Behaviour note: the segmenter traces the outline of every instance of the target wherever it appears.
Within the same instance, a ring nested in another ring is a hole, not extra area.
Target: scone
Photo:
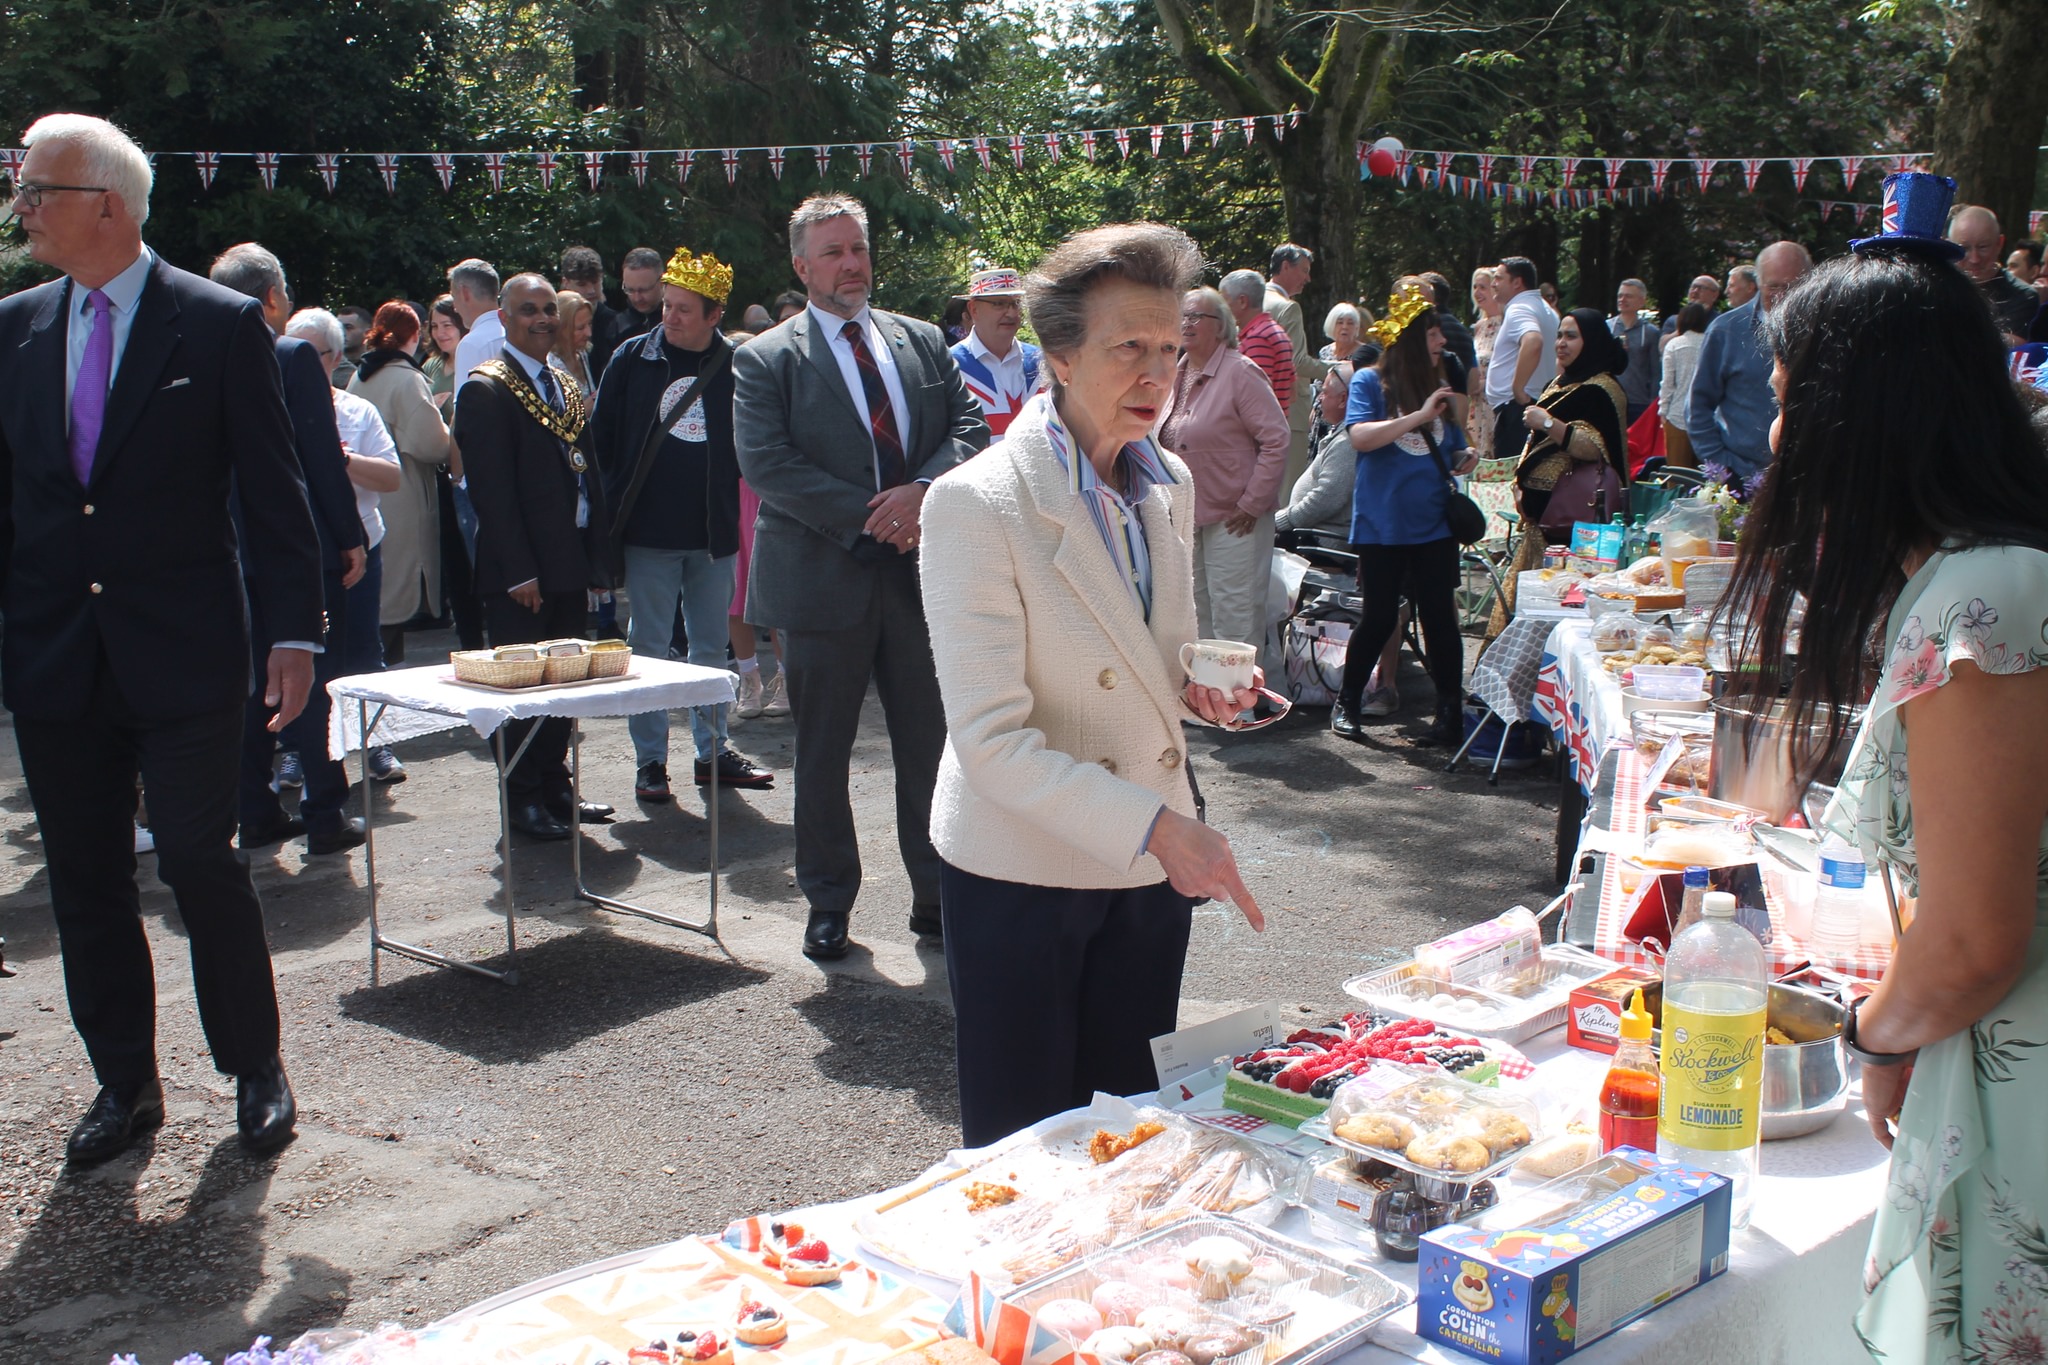
[[[1341,1123],[1334,1130],[1336,1136],[1363,1145],[1381,1149],[1397,1151],[1405,1149],[1416,1137],[1415,1125],[1399,1115],[1376,1112],[1368,1112],[1352,1116]]]
[[[1476,1138],[1456,1136],[1419,1138],[1406,1149],[1405,1157],[1415,1165],[1452,1173],[1467,1174],[1479,1171],[1492,1163],[1493,1155],[1485,1143]]]

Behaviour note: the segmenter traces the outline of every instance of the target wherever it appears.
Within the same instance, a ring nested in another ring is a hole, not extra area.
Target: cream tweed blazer
[[[1036,886],[1082,889],[1133,888],[1166,880],[1160,863],[1140,850],[1162,807],[1194,815],[1182,721],[1201,722],[1181,703],[1180,645],[1197,637],[1192,571],[1194,487],[1185,463],[1161,451],[1177,483],[1153,487],[1140,507],[1152,567],[1153,607],[1149,624],[1046,437],[1047,398],[1023,410],[1001,441],[933,482],[922,507],[921,585],[949,731],[933,800],[931,835],[948,864],[985,877]]]

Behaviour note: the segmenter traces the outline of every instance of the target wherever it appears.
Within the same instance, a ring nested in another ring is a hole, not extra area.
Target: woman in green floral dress
[[[1789,706],[1846,739],[1850,709],[1869,699],[1827,826],[1859,843],[1871,867],[1919,899],[1885,979],[1851,1017],[1869,1123],[1893,1153],[1887,1189],[1876,1216],[1856,1329],[1877,1360],[1995,1365],[2048,1361],[2048,857],[2048,461],[2007,375],[2003,345],[1979,292],[1933,247],[1884,239],[1819,268],[1768,315],[1781,415],[1772,435],[1779,461],[1749,513],[1731,601],[1746,604],[1762,667],[1739,686],[1753,702],[1774,698],[1789,684]],[[1784,650],[1794,600],[1809,602],[1793,657]]]

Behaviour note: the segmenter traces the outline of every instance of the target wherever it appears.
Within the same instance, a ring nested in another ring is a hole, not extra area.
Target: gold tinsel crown
[[[734,273],[731,267],[718,261],[709,251],[699,257],[686,248],[678,248],[667,263],[661,282],[692,291],[723,305],[729,297],[732,288]]]
[[[1417,318],[1434,311],[1434,299],[1422,288],[1411,283],[1407,288],[1390,296],[1384,316],[1369,326],[1366,330],[1385,348],[1390,348]]]

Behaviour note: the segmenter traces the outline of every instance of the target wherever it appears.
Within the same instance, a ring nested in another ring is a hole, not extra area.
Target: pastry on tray
[[[1203,1237],[1189,1243],[1183,1253],[1187,1268],[1195,1276],[1197,1294],[1212,1300],[1228,1297],[1251,1272],[1254,1262],[1248,1247],[1232,1238],[1217,1235]]]
[[[1333,1130],[1336,1136],[1363,1145],[1393,1151],[1401,1151],[1416,1139],[1416,1129],[1412,1123],[1400,1115],[1378,1112],[1368,1112],[1355,1115],[1338,1123]]]
[[[784,1279],[793,1285],[813,1286],[831,1283],[841,1278],[841,1264],[832,1254],[824,1241],[814,1236],[789,1246],[782,1252],[780,1269]]]
[[[1419,1138],[1405,1150],[1406,1159],[1418,1166],[1456,1174],[1474,1173],[1490,1165],[1495,1158],[1486,1143],[1477,1138],[1445,1135]]]
[[[1105,1365],[1126,1365],[1156,1348],[1156,1343],[1150,1333],[1136,1327],[1123,1326],[1119,1327],[1106,1327],[1090,1336],[1080,1347],[1083,1352],[1094,1356]]]
[[[1019,1192],[1014,1186],[992,1181],[974,1181],[965,1185],[962,1190],[971,1212],[978,1212],[1011,1204],[1018,1198]]]
[[[754,1346],[769,1346],[778,1344],[787,1338],[789,1330],[788,1322],[782,1311],[748,1297],[739,1305],[735,1334],[740,1341]]]
[[[672,1359],[685,1365],[732,1365],[733,1355],[731,1344],[712,1331],[696,1332],[686,1330],[676,1333]]]
[[[1076,1344],[1083,1342],[1105,1326],[1101,1313],[1089,1303],[1077,1298],[1059,1298],[1041,1305],[1033,1315],[1040,1326]]]
[[[1089,1150],[1092,1158],[1098,1165],[1107,1163],[1165,1131],[1165,1125],[1157,1122],[1139,1121],[1126,1136],[1100,1129],[1090,1141]]]

